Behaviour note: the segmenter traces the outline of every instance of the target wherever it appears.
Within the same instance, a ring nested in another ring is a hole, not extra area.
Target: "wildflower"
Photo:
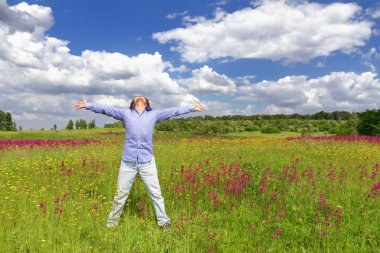
[[[277,228],[274,232],[274,238],[272,239],[276,240],[281,233],[281,232],[280,228]]]
[[[326,206],[327,203],[326,202],[324,196],[324,194],[321,194],[318,202],[318,205],[322,206]]]
[[[211,195],[212,200],[213,198],[213,203],[214,207],[218,206],[219,200],[217,194],[215,192],[211,192],[213,193],[209,194],[209,197]]]
[[[327,234],[327,230],[323,230],[321,233],[322,237],[322,241],[324,239]]]
[[[278,199],[278,193],[277,192],[273,192],[272,194],[271,192],[271,201],[274,201]]]
[[[54,213],[60,215],[62,214],[63,210],[62,206],[57,206],[55,209]]]
[[[85,167],[86,167],[86,156],[83,156],[82,161],[82,166]]]
[[[371,177],[372,181],[373,180],[376,178],[377,174],[377,172],[375,171],[373,171]]]
[[[216,232],[213,233],[209,235],[209,236],[211,240],[214,240],[216,238],[217,234]]]
[[[63,159],[61,162],[61,168],[60,166],[61,171],[64,171],[65,167],[65,164]]]
[[[94,205],[93,203],[92,210],[92,211],[96,212],[97,210],[98,212],[99,206],[96,202]]]
[[[40,205],[39,206],[43,213],[46,213],[46,207],[44,203],[40,203]]]
[[[65,193],[62,198],[61,201],[63,201],[67,198],[71,196],[69,195],[71,194]]]
[[[249,229],[250,233],[255,233],[256,232],[256,228],[251,224],[248,225],[248,231]]]
[[[369,194],[368,193],[368,198],[370,198],[370,197],[375,199],[380,192],[380,182],[376,183],[372,186],[372,187]]]
[[[145,202],[143,201],[139,201],[138,205],[141,217],[144,219],[147,217],[147,211],[145,207]]]

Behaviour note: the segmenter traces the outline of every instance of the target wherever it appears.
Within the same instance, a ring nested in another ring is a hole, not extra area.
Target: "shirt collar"
[[[139,113],[135,107],[133,107],[132,110],[133,112],[133,110],[137,112],[138,113]],[[147,111],[147,107],[145,107],[145,108],[142,112],[142,113],[146,111]]]

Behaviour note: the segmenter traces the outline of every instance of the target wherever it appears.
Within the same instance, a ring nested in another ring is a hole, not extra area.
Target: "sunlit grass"
[[[167,212],[172,221],[172,228],[168,231],[161,231],[157,228],[153,208],[141,179],[137,178],[118,227],[112,230],[106,229],[105,224],[116,188],[117,175],[123,147],[124,134],[100,134],[106,130],[91,130],[23,132],[25,138],[20,138],[20,133],[12,133],[5,137],[9,139],[39,139],[43,138],[62,139],[98,139],[102,142],[73,146],[17,148],[0,151],[0,220],[2,227],[0,234],[0,252],[268,252],[377,252],[380,246],[380,221],[379,206],[380,190],[375,187],[380,181],[378,174],[380,153],[379,144],[364,142],[335,142],[330,140],[316,141],[287,141],[284,135],[272,135],[272,139],[255,134],[195,136],[179,133],[155,133],[154,148],[158,172]],[[142,201],[147,211],[146,218],[141,209]],[[112,129],[112,133],[121,133],[124,129]],[[65,138],[53,138],[54,134]]]

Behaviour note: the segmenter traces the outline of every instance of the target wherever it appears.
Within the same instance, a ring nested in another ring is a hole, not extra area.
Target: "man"
[[[126,130],[126,137],[118,177],[118,186],[113,203],[106,225],[109,228],[114,227],[118,224],[121,213],[132,187],[137,173],[141,176],[147,191],[153,203],[157,220],[157,223],[160,228],[168,228],[170,225],[170,219],[165,212],[164,199],[162,196],[157,174],[157,170],[152,146],[153,132],[155,124],[175,116],[192,112],[203,112],[203,106],[196,102],[191,106],[174,107],[160,110],[152,110],[148,99],[139,95],[134,98],[131,103],[129,109],[122,109],[95,103],[88,103],[86,98],[76,104],[76,109],[80,109],[84,108],[93,112],[107,115],[119,120],[124,121]]]

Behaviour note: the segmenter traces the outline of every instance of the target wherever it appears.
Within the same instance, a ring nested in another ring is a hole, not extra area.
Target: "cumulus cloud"
[[[183,17],[187,27],[154,33],[152,37],[162,43],[174,42],[172,49],[179,52],[184,60],[190,62],[200,62],[220,58],[230,58],[239,59],[243,58],[264,59],[289,62],[304,62],[319,56],[327,56],[336,51],[351,53],[356,47],[363,46],[370,37],[373,23],[359,16],[362,12],[361,7],[354,3],[337,3],[325,4],[311,3],[305,1],[265,0],[257,2],[252,6],[228,14],[220,8],[216,9],[214,18],[208,19],[202,16],[193,18],[188,16]]]
[[[68,117],[77,117],[85,112],[77,112],[73,109],[76,102],[86,96],[90,102],[98,102],[121,107],[127,106],[134,95],[139,94],[146,95],[157,108],[183,105],[192,103],[197,98],[188,92],[186,88],[180,86],[176,80],[172,79],[166,70],[179,72],[188,70],[183,64],[177,68],[167,64],[157,52],[153,54],[143,53],[133,56],[129,56],[115,52],[85,50],[79,55],[72,55],[67,41],[48,36],[47,32],[54,22],[51,9],[47,7],[36,5],[30,5],[24,2],[14,6],[8,6],[4,0],[0,0],[0,72],[0,93],[2,97],[0,101],[0,110],[9,111],[13,114],[14,118],[23,124],[33,120],[43,122],[45,126],[67,121]],[[87,113],[88,117],[94,117]]]
[[[178,81],[182,86],[186,87],[189,91],[194,92],[207,93],[211,92],[217,94],[230,94],[236,92],[236,86],[234,81],[230,78],[225,75],[222,75],[218,73],[211,68],[206,65],[198,69],[193,70],[191,78],[179,79]]]
[[[6,29],[10,30],[12,32],[18,31],[31,32],[37,32],[40,30],[46,30],[50,28],[53,23],[53,19],[50,7],[45,7],[37,5],[30,5],[24,2],[14,6],[8,7],[6,0],[0,0],[0,22],[6,25]]]
[[[359,74],[351,72],[333,72],[328,75],[312,79],[310,79],[306,76],[288,76],[275,81],[265,81],[238,86],[236,101],[247,101],[261,105],[263,113],[314,113],[320,110],[329,111],[341,110],[352,111],[361,111],[367,109],[378,108],[380,104],[379,100],[380,94],[380,82],[375,73],[370,72],[366,72]]]

